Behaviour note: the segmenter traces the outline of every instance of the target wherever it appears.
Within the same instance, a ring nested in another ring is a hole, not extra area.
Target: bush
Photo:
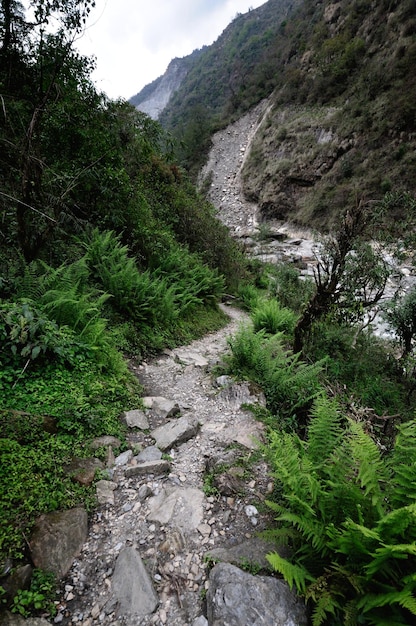
[[[277,416],[282,425],[286,424],[299,425],[312,400],[321,390],[319,375],[322,369],[322,362],[310,365],[301,362],[298,355],[293,355],[283,347],[283,339],[281,334],[274,335],[267,337],[263,330],[255,334],[253,328],[243,327],[236,336],[229,339],[231,354],[226,359],[229,370],[233,375],[255,382],[262,388],[265,394],[269,410]]]
[[[352,626],[358,624],[403,625],[414,623],[416,613],[414,559],[416,552],[416,494],[414,482],[416,467],[416,420],[400,427],[394,450],[389,457],[383,457],[381,451],[359,423],[342,415],[336,402],[323,396],[315,401],[306,441],[296,435],[276,431],[272,433],[269,453],[280,498],[267,504],[277,513],[278,528],[270,533],[276,540],[290,542],[293,550],[292,558],[286,559],[274,553],[267,556],[271,565],[313,605],[312,626],[342,624]]]
[[[252,316],[253,324],[255,332],[263,330],[268,334],[276,334],[281,332],[287,335],[292,335],[293,333],[297,318],[296,314],[288,308],[280,307],[279,303],[275,300],[263,300],[258,304],[257,308],[253,311]]]
[[[300,277],[299,271],[292,266],[287,264],[281,264],[276,267],[271,275],[269,283],[269,292],[271,296],[276,297],[279,302],[282,306],[287,307],[298,313],[302,311],[309,300],[315,288],[312,280],[308,278],[304,279]]]

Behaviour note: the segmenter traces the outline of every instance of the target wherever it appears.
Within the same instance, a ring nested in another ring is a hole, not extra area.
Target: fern
[[[332,594],[328,591],[324,590],[319,595],[312,612],[312,626],[320,626],[324,624],[329,615],[334,615],[340,609],[340,605],[334,598]]]
[[[379,449],[375,443],[364,431],[362,425],[352,420],[349,420],[350,441],[351,445],[350,447],[353,464],[357,467],[358,473],[358,479],[366,497],[370,497],[372,505],[377,516],[380,517],[383,513],[384,494],[382,490],[381,485],[385,486],[388,481],[388,474],[386,466],[381,459]]]
[[[416,473],[416,421],[412,420],[399,426],[394,448],[389,465],[391,469],[391,476],[389,484],[392,503],[397,506],[405,506],[416,501],[416,483],[415,479]]]
[[[398,448],[388,460],[381,456],[378,448],[359,423],[342,417],[336,403],[320,395],[315,401],[305,442],[294,434],[275,432],[271,434],[269,450],[279,500],[269,505],[276,514],[276,537],[291,538],[293,553],[288,567],[286,560],[276,556],[268,560],[272,566],[313,603],[313,625],[340,623],[351,626],[358,624],[412,624],[416,613],[416,502],[395,509],[394,504],[403,498],[403,486],[410,477],[401,469],[407,449],[411,462],[413,451],[414,422],[402,429],[397,440]]]
[[[255,332],[262,330],[269,334],[274,334],[282,332],[288,334],[293,334],[294,328],[296,323],[297,317],[295,313],[289,309],[280,306],[277,300],[264,300],[258,303],[251,316]]]
[[[308,455],[311,460],[317,467],[326,465],[329,458],[340,442],[343,435],[343,430],[341,426],[341,416],[338,404],[334,400],[330,400],[325,394],[321,394],[315,401],[311,411],[311,421],[308,430]]]
[[[278,334],[268,337],[263,330],[255,333],[252,327],[247,325],[241,329],[237,335],[229,340],[231,351],[231,356],[227,358],[229,369],[232,373],[243,378],[247,378],[257,383],[263,388],[267,401],[269,410],[280,417],[283,421],[303,412],[309,404],[321,391],[319,376],[322,370],[322,361],[311,365],[302,363],[298,355],[293,355],[283,347],[282,335]]]
[[[291,589],[295,586],[298,591],[305,593],[307,582],[313,582],[314,579],[305,568],[298,565],[295,565],[275,552],[266,555],[267,559],[272,566],[274,570],[280,573],[288,584]]]

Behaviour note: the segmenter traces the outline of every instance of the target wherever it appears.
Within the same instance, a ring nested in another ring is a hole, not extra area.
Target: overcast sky
[[[139,92],[143,87],[164,73],[169,63],[173,58],[186,56],[194,50],[215,41],[226,27],[238,13],[244,13],[265,3],[266,0],[96,0],[96,7],[92,11],[85,33],[76,45],[82,54],[93,55],[97,58],[97,69],[92,77],[98,89],[104,91],[112,99],[120,97],[127,99]]]

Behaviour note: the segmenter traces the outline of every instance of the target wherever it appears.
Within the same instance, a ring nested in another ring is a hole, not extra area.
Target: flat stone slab
[[[127,467],[125,470],[125,476],[128,478],[140,475],[153,474],[157,474],[157,475],[169,472],[170,470],[170,463],[166,460],[161,460],[147,461],[139,463],[136,465]]]
[[[266,558],[266,554],[276,551],[276,544],[266,541],[258,537],[254,537],[235,546],[214,548],[206,553],[207,556],[218,561],[230,563],[236,566],[242,566],[247,563],[265,570],[271,570],[271,566]],[[288,555],[288,548],[282,548],[277,551],[283,556]]]
[[[235,410],[240,409],[242,405],[249,405],[258,404],[264,407],[266,406],[266,399],[262,390],[256,385],[247,381],[243,381],[226,386],[219,392],[219,397],[229,404],[230,408]]]
[[[162,456],[161,450],[156,446],[148,446],[139,453],[135,458],[138,463],[161,460]]]
[[[194,531],[202,524],[204,512],[203,505],[205,497],[204,493],[198,489],[190,487],[164,487],[159,494],[148,499],[148,505],[149,509],[148,520],[157,522],[177,528],[183,532],[184,536]]]
[[[195,436],[199,430],[200,424],[196,417],[192,416],[184,416],[157,428],[151,432],[151,436],[155,439],[157,448],[163,451],[167,450],[175,445],[186,441]]]
[[[138,616],[142,617],[152,614],[156,609],[158,605],[158,597],[154,589],[149,575],[138,552],[135,548],[125,548],[120,553],[117,559],[112,580],[113,598],[116,602],[116,611],[118,616],[127,615]]]
[[[196,367],[204,367],[208,366],[208,360],[204,357],[201,354],[184,349],[178,349],[174,351],[174,357],[176,361],[181,363],[185,365],[192,365]]]
[[[259,576],[254,576],[228,563],[221,563],[214,566],[210,574],[210,584],[207,594],[207,602],[208,624],[212,626],[282,626],[306,626],[308,622],[305,604],[291,591],[286,583],[273,577]]]
[[[180,408],[178,404],[174,401],[161,396],[148,396],[141,399],[146,409],[149,409],[159,417],[163,418],[167,418],[172,417],[180,413]]]
[[[139,409],[131,410],[123,413],[123,419],[126,424],[129,428],[137,428],[141,430],[149,430],[149,422],[145,412]]]

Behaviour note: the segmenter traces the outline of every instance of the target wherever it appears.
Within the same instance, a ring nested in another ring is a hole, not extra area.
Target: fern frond
[[[408,561],[409,557],[416,557],[416,543],[410,544],[400,544],[384,545],[376,549],[374,552],[372,561],[365,567],[365,571],[369,579],[370,578],[376,575],[379,577],[383,574],[389,579],[398,579],[401,577],[402,573],[395,563],[394,560]]]
[[[399,426],[394,448],[389,461],[389,464],[392,470],[392,474],[389,485],[390,496],[391,502],[398,506],[405,506],[416,501],[416,483],[415,479],[416,471],[416,420],[412,420]]]
[[[260,535],[263,539],[274,542],[282,546],[288,546],[291,541],[296,540],[299,536],[299,534],[294,528],[284,527],[274,529],[266,530],[261,532]]]
[[[350,442],[351,455],[358,473],[358,479],[366,497],[370,497],[372,505],[377,513],[378,517],[382,517],[384,513],[384,494],[381,488],[381,485],[385,486],[388,482],[389,477],[386,467],[381,458],[379,449],[370,436],[365,433],[362,425],[349,418],[349,426],[351,435]]]
[[[281,574],[291,589],[295,586],[297,591],[302,594],[305,593],[307,582],[313,582],[315,579],[305,568],[294,564],[279,555],[279,554],[275,552],[266,555],[266,557],[273,569]]]
[[[309,518],[287,511],[279,516],[276,521],[289,523],[295,527],[306,541],[312,545],[312,547],[320,553],[324,553],[327,549],[327,539],[325,526],[318,521],[313,521]]]
[[[340,606],[338,602],[334,598],[329,590],[324,590],[315,601],[315,605],[312,614],[312,626],[320,626],[325,623],[328,618],[328,614],[335,615],[336,611],[339,610]]]
[[[387,593],[371,594],[367,594],[362,598],[358,600],[357,605],[364,613],[368,613],[374,609],[384,607],[388,605],[393,606],[396,604],[408,610],[412,615],[416,615],[416,598],[411,590],[406,588],[401,590],[395,590]]]
[[[341,416],[338,404],[335,400],[329,398],[324,394],[322,394],[315,399],[311,412],[311,419],[308,430],[308,455],[316,467],[326,464],[328,459],[341,440],[344,433],[341,423]]]
[[[383,516],[378,522],[376,526],[377,530],[381,537],[384,543],[392,543],[399,538],[408,542],[416,541],[416,503],[396,509]]]
[[[340,528],[333,529],[331,536],[331,548],[337,552],[345,555],[352,559],[358,569],[364,560],[365,563],[370,555],[371,556],[375,546],[379,544],[380,538],[378,533],[374,530],[356,523],[352,519],[347,519]]]

